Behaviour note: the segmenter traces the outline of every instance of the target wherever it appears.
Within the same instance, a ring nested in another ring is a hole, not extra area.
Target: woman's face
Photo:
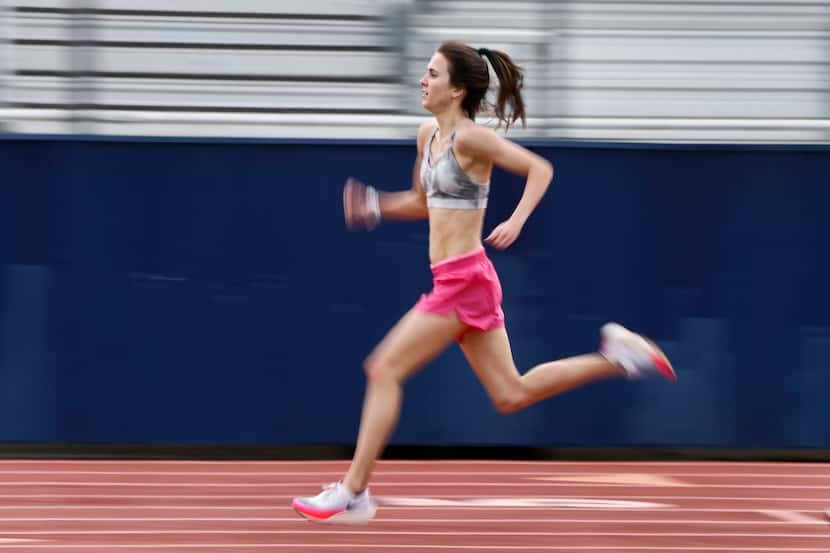
[[[462,90],[454,87],[450,84],[449,65],[447,59],[440,53],[436,52],[431,59],[428,65],[425,73],[420,82],[422,93],[422,104],[425,109],[433,113],[445,111],[448,106],[452,104],[453,100],[460,97]]]

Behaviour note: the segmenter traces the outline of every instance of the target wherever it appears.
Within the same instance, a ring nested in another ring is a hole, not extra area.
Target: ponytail
[[[507,128],[521,118],[523,127],[526,127],[525,108],[521,91],[523,87],[523,70],[513,62],[509,55],[500,51],[481,48],[477,50],[462,41],[451,40],[442,43],[437,50],[448,59],[450,70],[450,80],[453,86],[462,86],[466,88],[467,93],[461,104],[461,108],[473,122],[477,113],[484,110],[491,111],[499,121],[498,128],[503,122]],[[490,83],[490,74],[486,60],[489,60],[499,81],[498,99],[492,105],[485,99]]]
[[[479,48],[478,53],[489,60],[498,79],[499,83],[498,97],[495,105],[491,106],[495,115],[499,122],[499,128],[503,122],[507,129],[520,118],[522,122],[522,127],[526,129],[526,119],[524,101],[522,95],[523,81],[524,77],[523,70],[513,62],[509,55],[501,51],[484,48]]]

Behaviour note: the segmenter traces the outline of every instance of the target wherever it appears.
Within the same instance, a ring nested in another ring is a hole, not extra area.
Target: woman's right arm
[[[347,226],[352,227],[361,225],[371,229],[383,220],[420,220],[428,217],[425,194],[420,181],[420,167],[423,157],[423,151],[426,140],[434,127],[434,123],[428,122],[420,126],[417,138],[417,153],[412,176],[412,187],[408,190],[397,192],[385,192],[377,191],[373,187],[364,185],[355,179],[351,178],[347,181],[344,191],[344,207]]]
[[[413,168],[411,189],[405,191],[389,193],[383,192],[379,194],[379,204],[382,219],[411,220],[419,220],[428,217],[425,193],[420,180],[420,169],[423,157],[423,148],[426,141],[425,136],[429,135],[434,123],[423,123],[419,129],[417,140],[417,153]]]

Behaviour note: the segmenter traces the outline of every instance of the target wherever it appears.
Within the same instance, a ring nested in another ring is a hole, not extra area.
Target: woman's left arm
[[[495,165],[526,179],[526,185],[522,196],[511,216],[505,221],[497,226],[484,241],[499,249],[503,249],[511,245],[517,238],[527,220],[545,193],[553,177],[554,167],[548,160],[525,148],[501,137],[490,129],[476,125],[469,125],[457,133],[456,144],[459,153],[479,159],[489,160]]]

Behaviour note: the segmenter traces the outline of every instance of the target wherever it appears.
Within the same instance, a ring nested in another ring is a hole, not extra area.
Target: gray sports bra
[[[474,181],[463,171],[454,155],[453,146],[455,130],[451,133],[448,150],[431,166],[431,145],[437,132],[437,126],[428,142],[421,166],[420,177],[425,193],[428,207],[463,209],[481,209],[486,207],[487,203],[490,183],[479,184]]]

